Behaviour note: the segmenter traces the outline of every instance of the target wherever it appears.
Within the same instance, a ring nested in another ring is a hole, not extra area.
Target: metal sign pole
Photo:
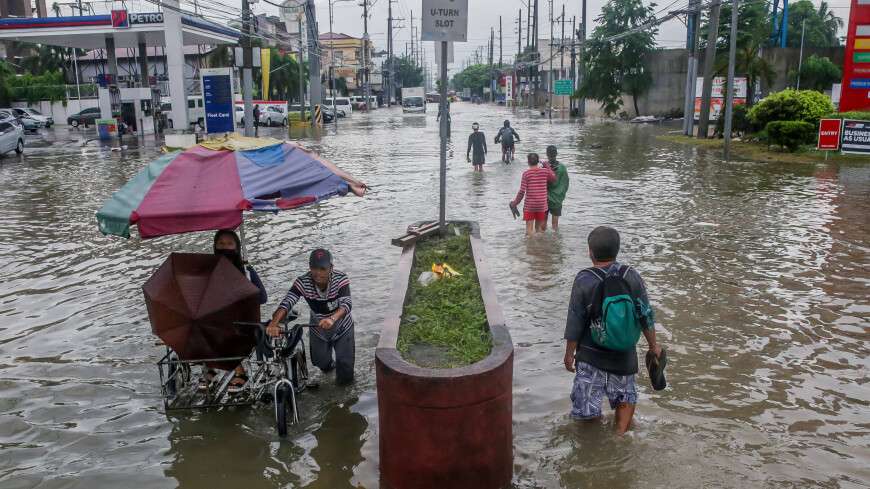
[[[441,118],[440,119],[440,191],[439,214],[439,227],[443,233],[446,229],[446,166],[447,144],[447,134],[450,115],[449,114],[449,107],[447,103],[447,70],[448,48],[446,40],[441,42],[440,73],[440,102],[439,100]]]

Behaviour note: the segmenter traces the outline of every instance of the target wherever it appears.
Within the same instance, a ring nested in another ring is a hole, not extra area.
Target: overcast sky
[[[452,72],[481,45],[485,46],[489,39],[490,27],[494,27],[497,41],[499,16],[502,16],[503,40],[503,53],[506,58],[515,54],[517,50],[517,39],[516,22],[519,9],[523,10],[523,35],[525,39],[527,6],[520,0],[469,0],[470,10],[468,42],[455,44],[455,63],[450,66]],[[413,12],[415,26],[419,27],[422,0],[393,0],[393,16],[404,20],[396,22],[403,27],[394,31],[394,50],[399,54],[404,53],[406,43],[410,41],[410,20]],[[361,38],[363,31],[361,0],[334,2],[333,30]],[[370,35],[377,49],[386,49],[387,15],[388,0],[375,0],[370,8],[369,29]],[[681,47],[685,45],[686,28],[682,21],[675,19],[661,25],[657,40],[660,47]],[[315,0],[320,33],[329,31],[328,0]],[[541,38],[549,38],[549,3],[545,0],[539,0],[540,27],[539,32]],[[836,14],[848,22],[850,0],[829,0],[829,4]],[[655,9],[663,14],[671,10],[683,8],[688,4],[688,0],[662,0]],[[587,13],[592,24],[586,32],[590,32],[605,0],[588,0]],[[581,15],[581,0],[565,3],[566,19]],[[277,12],[277,8],[261,2],[254,5],[255,12]],[[434,50],[431,42],[425,42],[426,58],[434,63]],[[563,2],[553,0],[554,18],[561,14]],[[559,38],[559,26],[558,21],[553,28]],[[566,38],[571,27],[566,24]],[[818,6],[819,0],[812,0]]]

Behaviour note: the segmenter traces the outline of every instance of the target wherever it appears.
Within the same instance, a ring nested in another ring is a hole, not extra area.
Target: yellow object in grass
[[[449,264],[445,263],[432,263],[432,271],[439,279],[446,277],[461,276],[462,274],[452,268]]]

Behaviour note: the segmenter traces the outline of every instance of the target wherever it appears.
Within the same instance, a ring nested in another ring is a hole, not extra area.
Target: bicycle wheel
[[[287,424],[288,410],[292,409],[291,404],[291,396],[290,389],[285,382],[276,386],[275,391],[275,407],[276,425],[279,436],[284,438],[287,434]]]

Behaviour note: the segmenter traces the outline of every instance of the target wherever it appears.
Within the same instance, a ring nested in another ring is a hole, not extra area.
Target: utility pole
[[[739,0],[732,0],[732,11],[729,54],[729,62],[726,88],[727,90],[725,111],[724,134],[724,154],[726,161],[730,159],[730,150],[732,123],[734,88],[734,82],[736,58],[736,45],[739,4]]]
[[[576,65],[576,44],[575,39],[577,30],[576,29],[576,16],[572,16],[571,41],[571,56],[570,54],[571,64],[570,68],[571,76],[572,86],[575,91],[577,88]],[[573,118],[574,114],[574,99],[573,96],[569,98],[569,113]]]
[[[564,76],[564,39],[565,15],[565,6],[563,2],[561,17],[561,32],[559,49],[560,61],[560,78]],[[564,99],[562,99],[562,104],[560,104],[560,110],[564,110]]]
[[[488,57],[489,65],[490,81],[489,85],[490,89],[490,95],[489,99],[490,103],[494,102],[494,73],[493,69],[494,39],[494,28],[491,27],[491,35],[489,45],[489,59]]]
[[[521,56],[522,52],[522,9],[519,9],[517,24],[518,24],[518,46],[517,57]]]
[[[254,137],[252,94],[252,85],[253,81],[252,72],[252,50],[250,34],[251,32],[251,12],[248,0],[242,0],[242,31],[241,42],[243,59],[242,74],[242,92],[244,108],[244,135],[248,137]]]
[[[363,8],[364,30],[362,55],[363,61],[363,70],[365,89],[364,93],[366,102],[366,111],[370,113],[371,107],[370,99],[369,64],[370,62],[368,53],[369,45],[369,38],[367,26],[368,24],[368,4],[369,0],[363,0]]]
[[[582,16],[580,32],[580,61],[578,86],[585,82],[586,74],[585,45],[588,24],[587,21],[587,0],[582,0]],[[578,117],[585,117],[586,99],[581,97],[578,101]]]
[[[387,48],[388,70],[386,80],[382,75],[382,82],[388,87],[388,91],[386,91],[387,107],[391,107],[391,100],[394,92],[392,80],[393,74],[393,63],[392,30],[393,32],[392,23],[393,22],[392,15],[392,6],[393,0],[388,0],[388,18],[387,25],[388,23],[387,36]]]
[[[299,89],[300,111],[300,122],[304,123],[305,119],[304,87],[303,53],[302,30],[302,13],[299,13],[297,19],[299,32],[300,34],[298,55]]]
[[[316,12],[314,0],[308,0],[305,4],[304,14],[306,19],[306,27],[308,51],[309,87],[309,98],[310,110],[313,114],[315,104],[316,106],[322,104],[322,90],[320,56],[319,35],[316,17]]]
[[[439,103],[440,123],[440,192],[439,219],[439,227],[441,232],[446,232],[446,168],[447,146],[447,135],[449,128],[449,107],[447,104],[447,73],[448,43],[445,41],[441,41],[441,53],[439,70],[440,72],[440,99]]]
[[[330,46],[329,82],[332,95],[332,106],[334,113],[334,120],[333,122],[336,134],[338,130],[338,115],[336,103],[336,94],[334,72],[334,44],[333,21],[333,0],[329,0],[329,24]],[[301,71],[301,62],[299,66]]]
[[[714,62],[716,47],[716,43],[718,36],[719,19],[721,7],[721,0],[713,0],[710,17],[708,36],[705,56],[704,75],[704,79],[702,91],[701,110],[697,137],[705,140],[708,136],[709,119],[711,102],[713,75]]]
[[[534,27],[531,32],[533,36],[532,41],[534,64],[534,96],[532,96],[531,86],[530,88],[529,107],[531,109],[534,98],[537,96],[539,88],[539,72],[538,65],[540,58],[538,48],[539,20],[539,0],[534,0],[532,18],[534,22]],[[532,66],[530,63],[529,68],[529,77],[532,78]]]
[[[799,63],[797,72],[796,89],[800,91],[800,82],[802,65],[802,61],[804,45],[804,41],[806,22],[806,17],[802,22],[802,29],[801,38],[799,59]]]
[[[550,33],[550,37],[549,41],[550,45],[549,53],[549,69],[547,77],[547,90],[548,112],[548,117],[551,121],[552,116],[553,68],[553,50],[554,44],[553,33],[553,0],[549,0],[549,13]]]
[[[500,69],[503,61],[503,40],[502,21],[502,17],[500,14],[499,19],[499,61],[498,63]]]
[[[687,45],[688,55],[687,76],[685,89],[684,114],[684,134],[687,136],[693,136],[694,116],[694,106],[696,95],[696,84],[698,69],[698,44],[700,31],[699,27],[701,0],[690,0],[687,21]]]

